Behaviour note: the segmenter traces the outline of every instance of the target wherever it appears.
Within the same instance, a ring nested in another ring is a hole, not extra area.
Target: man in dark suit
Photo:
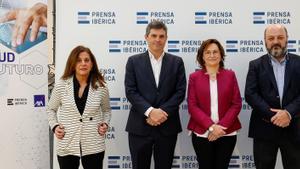
[[[129,145],[133,167],[133,169],[150,169],[152,151],[154,155],[155,169],[171,169],[172,165],[175,147],[177,139],[177,134],[182,131],[179,115],[179,106],[185,97],[186,85],[186,80],[184,64],[180,57],[164,52],[164,48],[167,40],[167,28],[164,23],[157,21],[153,21],[147,25],[145,37],[148,45],[148,51],[129,57],[126,65],[125,84],[126,96],[132,105],[127,122],[126,129],[129,139]]]
[[[253,137],[253,151],[255,164],[257,169],[274,169],[276,162],[277,153],[279,148],[281,153],[283,165],[285,169],[300,169],[300,57],[296,55],[287,52],[288,35],[287,30],[284,26],[275,24],[277,25],[270,25],[265,29],[264,36],[265,43],[268,53],[250,62],[249,69],[246,81],[245,94],[246,100],[253,109],[251,116],[249,130],[249,137]]]

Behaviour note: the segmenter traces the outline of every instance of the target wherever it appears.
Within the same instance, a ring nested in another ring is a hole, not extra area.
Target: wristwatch
[[[212,126],[214,125],[210,126],[208,130],[210,131],[208,132],[213,132],[214,128]]]

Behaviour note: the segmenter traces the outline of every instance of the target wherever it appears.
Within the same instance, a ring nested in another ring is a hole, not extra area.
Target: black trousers
[[[275,140],[269,141],[271,140],[254,139],[253,142],[253,149],[254,159],[256,167],[256,169],[273,169],[275,168],[278,150],[280,150],[282,159],[283,168],[286,169],[300,169],[300,143],[297,143],[292,141],[287,137],[282,137]]]
[[[81,162],[84,169],[102,169],[103,167],[104,152],[105,151],[101,152],[100,153],[83,156],[81,158]],[[68,156],[57,156],[60,169],[78,169],[79,167],[80,157],[71,155],[66,155]]]
[[[152,153],[153,153],[154,161],[154,168],[157,169],[171,169],[173,160],[174,152],[176,144],[177,138],[177,133],[176,135],[168,136],[162,135],[159,131],[155,130],[153,130],[153,132],[148,136],[142,136],[129,133],[128,138],[129,136],[129,145],[131,156],[133,167],[133,169],[150,169]]]
[[[192,136],[192,142],[197,158],[198,163],[199,165],[199,169],[228,169],[228,168],[232,154],[233,151],[236,143],[237,137],[236,135],[232,136],[225,136],[220,138],[215,141],[211,142],[206,138],[198,137],[193,133]]]

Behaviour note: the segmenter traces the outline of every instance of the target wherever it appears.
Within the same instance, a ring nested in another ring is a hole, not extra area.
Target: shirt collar
[[[284,59],[279,62],[277,59],[270,54],[268,52],[268,55],[270,59],[271,62],[282,64],[289,60],[289,56],[287,51],[284,56]]]
[[[151,61],[152,60],[161,61],[163,57],[165,54],[165,52],[162,53],[158,60],[156,60],[153,54],[148,50],[149,56]]]

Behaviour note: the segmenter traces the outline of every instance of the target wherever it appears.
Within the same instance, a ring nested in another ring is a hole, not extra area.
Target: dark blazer
[[[275,78],[270,58],[268,55],[264,55],[259,58],[254,60],[249,63],[249,69],[246,81],[245,94],[245,98],[248,103],[253,109],[251,116],[249,130],[249,137],[265,139],[269,140],[288,135],[291,139],[300,141],[300,71],[300,57],[296,55],[288,53],[287,58],[285,74],[283,96],[282,103],[282,107],[280,104],[280,100]],[[274,114],[274,113],[270,111],[270,108],[286,109],[290,114],[292,116],[292,120],[289,126],[285,128],[281,128],[274,125],[269,121]]]
[[[188,109],[191,116],[188,125],[188,129],[194,131],[199,134],[205,133],[212,124],[214,124],[210,116],[211,114],[210,91],[209,76],[204,70],[200,70],[191,74],[189,79],[188,96]],[[219,120],[218,124],[228,128],[225,130],[227,134],[237,130],[241,128],[241,125],[238,116],[242,106],[242,101],[236,77],[233,71],[229,70],[221,69],[217,75],[218,102],[218,108]]]
[[[129,57],[126,65],[125,82],[125,86],[126,96],[132,106],[129,115],[126,127],[126,131],[134,134],[146,136],[150,133],[152,127],[146,123],[146,117],[144,114],[149,107],[160,108],[168,113],[168,119],[162,124],[156,127],[163,135],[171,135],[176,134],[182,131],[179,115],[179,106],[185,97],[186,85],[186,80],[184,64],[180,57],[167,53],[163,57],[161,71],[159,79],[159,86],[156,87],[155,79],[153,73],[148,52],[147,52]]]

